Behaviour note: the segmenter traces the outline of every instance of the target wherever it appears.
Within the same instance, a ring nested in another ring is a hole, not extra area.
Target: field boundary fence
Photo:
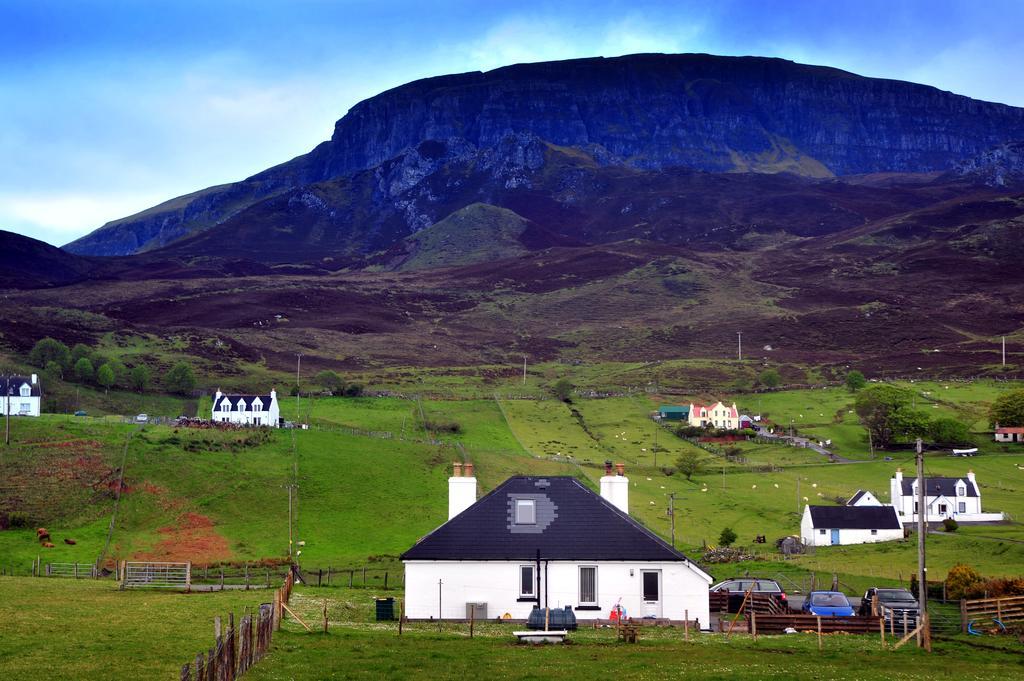
[[[75,579],[88,578],[95,578],[99,575],[96,565],[91,563],[76,563],[47,563],[45,566],[45,576],[50,577],[75,578]]]
[[[387,590],[404,588],[404,570],[387,568],[367,568],[363,567],[351,568],[347,567],[337,568],[332,566],[324,567],[302,567],[303,582],[308,586],[326,587],[373,588]]]
[[[122,590],[129,588],[164,588],[188,591],[191,586],[191,562],[148,562],[122,561],[119,572],[119,578]]]
[[[234,613],[228,615],[226,628],[222,628],[223,622],[221,617],[214,618],[214,643],[208,650],[199,652],[194,659],[181,666],[179,681],[232,681],[243,675],[267,655],[275,632],[280,630],[285,612],[291,612],[288,607],[294,581],[293,573],[290,569],[280,588],[274,591],[272,602],[260,605],[257,611],[244,614],[236,625]]]
[[[1024,622],[1024,596],[975,599],[961,599],[960,604],[960,629],[966,632],[971,621],[978,621],[986,625],[990,624],[992,620],[998,620],[1004,624]]]

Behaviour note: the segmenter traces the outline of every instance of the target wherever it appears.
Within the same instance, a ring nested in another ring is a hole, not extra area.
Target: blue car
[[[844,593],[832,591],[812,591],[807,596],[801,609],[806,613],[818,616],[833,616],[846,617],[855,615],[854,609]]]

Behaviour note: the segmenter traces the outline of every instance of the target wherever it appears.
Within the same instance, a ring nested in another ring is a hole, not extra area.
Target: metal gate
[[[97,574],[96,566],[92,564],[80,563],[50,563],[46,564],[45,571],[46,576],[51,577],[82,578],[95,578]]]
[[[121,588],[163,588],[189,590],[191,585],[191,562],[131,562],[125,561],[122,565],[122,579]]]

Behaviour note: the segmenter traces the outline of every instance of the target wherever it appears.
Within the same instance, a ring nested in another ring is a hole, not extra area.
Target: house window
[[[258,425],[257,426],[261,425],[261,417],[254,417],[253,421],[254,425]]]
[[[871,531],[871,535],[876,535],[878,534],[878,530],[876,529],[872,529]]]
[[[597,591],[596,587],[597,577],[597,566],[581,566],[579,569],[579,582],[580,586],[579,593],[579,605],[583,606],[588,605],[597,605]]]
[[[961,513],[965,513],[966,511],[966,503],[964,502],[958,502],[958,512]]]
[[[825,535],[827,532],[827,530],[825,529],[819,529],[819,534],[821,535]]]
[[[535,577],[535,566],[531,565],[521,565],[519,569],[520,580],[519,592],[520,598],[536,598],[536,593],[535,588],[536,584]]]
[[[536,516],[535,501],[531,499],[520,499],[516,501],[516,524],[536,524]]]
[[[918,513],[919,508],[919,504],[916,500],[914,503],[914,512],[915,514]]]
[[[938,509],[940,514],[945,514],[947,511],[947,505],[945,504],[939,504]]]
[[[31,392],[31,388],[27,385],[23,385],[20,390],[20,394],[22,397],[26,397],[30,396]]]
[[[957,496],[965,496],[966,492],[964,487],[958,486],[957,489]]]

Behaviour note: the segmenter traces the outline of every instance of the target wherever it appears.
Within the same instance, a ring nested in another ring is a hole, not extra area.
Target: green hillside
[[[433,225],[416,233],[404,241],[409,254],[401,263],[398,270],[414,270],[482,263],[526,254],[527,250],[519,240],[529,223],[511,210],[483,203],[474,203],[456,211]]]

